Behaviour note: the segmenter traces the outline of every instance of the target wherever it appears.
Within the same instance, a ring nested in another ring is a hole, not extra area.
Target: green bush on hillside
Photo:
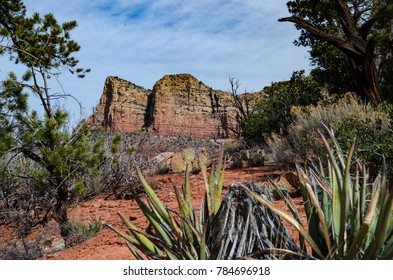
[[[362,102],[359,98],[352,94],[347,94],[336,102],[328,103],[322,103],[305,107],[294,107],[291,112],[294,120],[292,124],[288,126],[286,134],[280,133],[274,133],[267,141],[275,161],[289,164],[315,161],[317,157],[323,158],[325,154],[323,143],[320,139],[318,131],[325,131],[323,124],[333,129],[339,143],[345,150],[349,148],[354,137],[356,136],[357,148],[355,156],[361,158],[367,162],[379,166],[382,162],[382,155],[385,155],[389,166],[393,166],[393,163],[389,156],[393,154],[393,133],[391,127],[391,106],[385,105],[375,108]]]
[[[271,86],[265,88],[264,92],[266,95],[256,106],[253,113],[249,118],[245,120],[243,132],[244,139],[249,143],[260,143],[272,133],[276,133],[282,131],[286,132],[286,127],[292,122],[293,117],[290,113],[293,106],[306,106],[312,104],[316,104],[322,97],[322,87],[310,76],[305,76],[303,71],[294,72],[289,81],[273,83]]]

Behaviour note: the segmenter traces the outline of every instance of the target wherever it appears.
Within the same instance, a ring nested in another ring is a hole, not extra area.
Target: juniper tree
[[[7,198],[17,196],[26,191],[17,188],[21,181],[25,181],[24,187],[32,188],[30,194],[36,201],[45,198],[46,203],[40,205],[38,209],[26,203],[15,209],[19,213],[27,210],[30,218],[29,226],[47,223],[52,217],[59,223],[62,235],[67,236],[68,220],[67,209],[73,196],[77,194],[85,194],[87,187],[83,182],[84,174],[95,170],[105,154],[100,142],[93,143],[89,140],[90,134],[89,128],[83,125],[72,132],[68,127],[69,115],[54,102],[67,96],[51,91],[51,85],[58,80],[58,76],[66,71],[83,78],[89,69],[77,68],[78,61],[73,55],[81,48],[71,37],[70,33],[77,25],[76,21],[58,23],[53,14],[42,15],[35,13],[31,16],[26,16],[26,8],[22,0],[0,0],[0,58],[8,57],[13,63],[23,65],[26,69],[25,73],[19,77],[11,71],[7,78],[0,83],[0,154],[2,158],[2,181],[0,193],[8,206],[17,207],[9,204]],[[41,108],[33,110],[28,107],[28,96],[38,99]],[[18,170],[14,161],[24,162],[24,170]],[[12,176],[12,183],[8,178]]]
[[[327,0],[323,1],[307,0],[287,1],[287,7],[292,16],[278,19],[282,22],[292,22],[301,30],[301,34],[295,45],[310,46],[312,60],[326,76],[330,75],[334,77],[331,81],[338,89],[352,82],[346,72],[350,71],[357,88],[357,92],[363,97],[375,105],[381,102],[381,87],[388,88],[387,71],[391,71],[391,67],[393,48],[392,32],[393,22],[393,4],[389,1],[353,0]],[[344,81],[339,83],[336,81]]]

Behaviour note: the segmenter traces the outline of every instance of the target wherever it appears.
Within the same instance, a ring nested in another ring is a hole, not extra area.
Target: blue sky
[[[84,116],[91,114],[92,108],[98,104],[106,77],[110,75],[117,76],[149,89],[165,74],[189,73],[214,89],[228,90],[230,86],[228,80],[230,76],[239,79],[241,83],[241,91],[258,91],[275,81],[288,80],[294,70],[309,69],[309,63],[307,49],[294,46],[292,42],[298,37],[299,32],[291,23],[278,23],[277,19],[288,15],[285,0],[152,0],[148,1],[138,0],[64,0],[25,0],[28,12],[53,13],[60,22],[74,20],[78,21],[78,27],[72,32],[72,36],[81,46],[81,51],[76,54],[81,66],[92,69],[85,79],[79,79],[67,74],[61,77],[61,82],[66,93],[72,94],[82,102]],[[79,112],[75,102],[70,100],[64,105],[79,119]]]

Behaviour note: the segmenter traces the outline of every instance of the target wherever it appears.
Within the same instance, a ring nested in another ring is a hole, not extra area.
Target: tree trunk
[[[345,1],[341,0],[335,0],[335,10],[338,14],[342,31],[345,35],[345,38],[325,31],[321,29],[305,19],[298,16],[293,16],[279,19],[279,22],[290,22],[294,23],[301,28],[308,31],[313,36],[325,41],[345,53],[351,62],[353,71],[354,77],[358,85],[359,90],[358,94],[369,101],[375,106],[381,102],[377,68],[375,62],[375,43],[373,39],[368,39],[369,33],[377,18],[372,16],[363,23],[357,21],[357,18],[351,14],[351,10]]]
[[[350,57],[353,73],[357,83],[359,93],[364,99],[369,100],[375,107],[381,102],[379,85],[378,72],[375,62],[374,57],[374,49],[373,44],[374,43],[370,42],[367,47],[365,55],[361,57]]]
[[[58,191],[57,198],[57,200],[54,212],[54,218],[55,220],[59,225],[62,237],[67,237],[69,233],[69,222],[67,210],[68,210],[67,200],[68,198],[68,194],[64,187],[60,187]]]

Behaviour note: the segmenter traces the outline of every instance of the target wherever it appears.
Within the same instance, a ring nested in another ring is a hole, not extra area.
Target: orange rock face
[[[128,132],[132,133],[139,132],[144,127],[147,102],[150,91],[119,78],[110,76],[106,79],[103,93],[101,97],[100,102],[92,116],[90,116],[87,122],[91,125],[93,129],[102,129],[115,132]]]
[[[137,133],[145,129],[151,134],[163,136],[182,136],[198,138],[233,138],[239,129],[238,114],[234,106],[233,97],[231,93],[212,89],[188,74],[180,74],[178,75],[167,75],[162,78],[154,85],[153,90],[148,90],[116,77],[110,77],[106,79],[104,90],[99,104],[94,114],[87,120],[93,129],[103,128],[108,131],[117,132]]]

